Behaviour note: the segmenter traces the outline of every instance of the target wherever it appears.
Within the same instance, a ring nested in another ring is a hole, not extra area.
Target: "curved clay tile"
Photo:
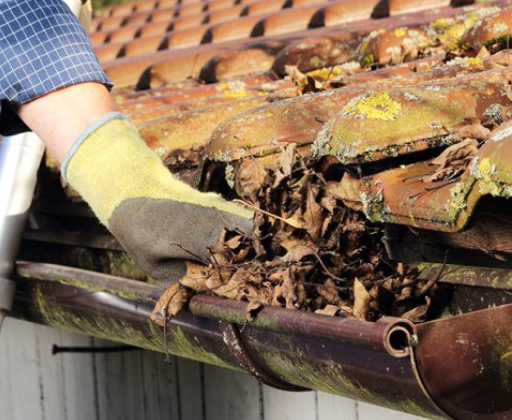
[[[158,3],[158,9],[168,8],[169,7],[173,7],[179,4],[179,0],[160,0]]]
[[[213,0],[208,2],[207,6],[207,10],[211,12],[213,11],[224,10],[228,9],[237,5],[238,0]]]
[[[125,44],[121,49],[119,53],[118,57],[129,57],[146,54],[158,51],[164,39],[163,37],[156,36],[152,37],[138,38],[133,40]]]
[[[238,5],[234,6],[226,9],[213,11],[209,12],[207,18],[207,23],[214,24],[226,22],[237,19],[240,17],[244,6]]]
[[[137,108],[136,104],[143,100],[148,100],[156,104],[166,103],[171,104],[202,98],[216,96],[221,92],[226,96],[239,98],[238,92],[245,89],[252,90],[259,90],[261,85],[273,82],[283,82],[271,73],[264,73],[262,74],[249,76],[225,83],[199,84],[189,79],[185,82],[171,83],[159,88],[140,91],[132,91],[114,96],[118,102],[125,106],[128,112]]]
[[[297,41],[284,48],[277,56],[272,67],[273,71],[280,75],[286,75],[285,66],[291,65],[297,66],[300,71],[305,72],[320,68],[327,67],[353,60],[355,56],[356,49],[359,44],[362,37],[354,33],[340,31],[334,35],[318,38],[313,38]]]
[[[311,5],[325,4],[329,4],[330,2],[331,1],[319,0],[287,0],[285,7],[286,8],[294,8],[306,6]]]
[[[307,28],[312,18],[319,8],[318,6],[314,5],[291,9],[285,9],[276,14],[270,16],[261,20],[255,27],[251,34],[253,37],[262,36],[268,36],[277,35],[289,32],[302,30]]]
[[[101,23],[103,19],[103,18],[97,16],[93,18],[92,17],[90,25],[89,34],[93,34],[97,31],[99,30]]]
[[[214,43],[245,38],[249,37],[255,25],[260,21],[261,17],[257,16],[245,16],[233,21],[217,24],[209,28],[204,37],[201,43]]]
[[[100,62],[103,63],[107,61],[112,60],[118,57],[120,52],[123,47],[125,43],[116,43],[112,44],[108,43],[97,47],[94,50]]]
[[[159,35],[164,36],[171,28],[172,24],[172,20],[167,21],[157,22],[150,22],[142,26],[138,31],[137,36],[141,38]]]
[[[510,106],[510,99],[502,94],[503,80],[512,78],[512,70],[507,69],[482,72],[449,79],[381,92],[368,92],[355,98],[342,108],[340,113],[326,124],[325,128],[317,140],[319,154],[333,154],[343,162],[370,162],[397,155],[409,153],[456,142],[456,138],[447,136],[450,132],[472,121],[480,121],[493,104]]]
[[[205,11],[207,6],[207,2],[202,1],[202,2],[186,4],[182,5],[179,6],[176,11],[176,15],[180,17],[188,16],[196,14],[199,14]]]
[[[208,61],[202,68],[199,76],[199,80],[209,83],[221,81],[251,73],[262,73],[270,70],[277,54],[285,45],[281,42],[274,41],[248,48],[220,53]]]
[[[494,49],[498,48],[501,49],[506,48],[508,49],[511,42],[510,35],[512,32],[512,10],[504,10],[486,17],[474,23],[468,30],[462,39],[462,46],[463,45],[477,51],[484,46]]]
[[[110,14],[110,16],[115,17],[120,17],[120,16],[124,17],[128,16],[133,12],[135,8],[135,4],[133,3],[126,3],[124,4],[120,4],[115,6],[112,10]]]
[[[414,60],[424,51],[437,43],[437,39],[429,35],[426,29],[419,26],[410,26],[387,30],[389,31],[381,30],[372,32],[369,36],[364,39],[358,49],[358,53],[357,60],[363,65],[370,65],[377,64],[382,65],[397,64],[408,61]]]
[[[140,1],[135,4],[135,9],[133,9],[137,12],[151,11],[155,10],[158,6],[159,2],[158,0],[146,0],[144,1]]]
[[[116,17],[110,17],[103,19],[102,20],[99,24],[97,29],[110,31],[115,30],[122,26],[126,17],[124,16],[118,16]]]
[[[127,26],[123,26],[111,32],[107,37],[105,42],[112,43],[124,42],[128,42],[136,38],[140,27],[139,25],[129,25]]]
[[[373,18],[381,18],[386,17],[388,12],[387,9],[380,9],[375,6],[382,4],[379,0],[342,0],[340,1],[334,1],[321,8],[313,17],[310,23],[310,27],[331,26],[344,23]]]
[[[143,11],[141,12],[136,12],[130,15],[125,18],[124,25],[142,25],[149,21],[151,17],[152,13],[153,12],[147,11]]]
[[[101,45],[105,43],[107,38],[111,32],[112,31],[94,31],[89,35],[89,39],[93,47],[101,46]]]
[[[212,133],[218,125],[230,118],[242,112],[259,106],[265,103],[267,99],[264,97],[242,99],[226,104],[214,105],[202,110],[188,112],[178,115],[149,122],[139,127],[141,135],[148,144],[153,148],[158,148],[161,152],[161,156],[166,156],[176,149],[188,149],[194,147],[203,147],[208,141]]]
[[[182,48],[192,46],[196,46],[200,44],[208,27],[205,25],[201,26],[188,29],[179,30],[170,32],[164,39],[160,47],[161,50],[167,49]]]
[[[287,0],[262,0],[257,2],[244,6],[242,14],[245,15],[256,15],[267,14],[278,11],[284,8]]]
[[[426,10],[433,7],[445,7],[450,5],[450,0],[431,0],[427,1],[419,0],[387,0],[390,15],[392,16],[420,11],[422,10]]]
[[[356,84],[312,95],[308,94],[291,100],[274,102],[264,107],[250,111],[229,120],[216,130],[205,152],[205,156],[227,155],[234,159],[255,155],[260,152],[271,153],[279,151],[279,146],[292,142],[312,146],[320,156],[333,154],[347,163],[355,161],[360,154],[363,161],[365,150],[377,159],[386,151],[385,145],[389,145],[387,152],[392,152],[395,141],[407,143],[406,149],[412,151],[415,146],[413,137],[430,138],[432,133],[447,135],[441,125],[463,123],[466,116],[481,115],[495,98],[501,103],[509,99],[503,97],[497,98],[499,77],[496,73],[483,75],[471,72],[483,70],[481,65],[474,69],[468,69],[467,75],[454,80],[454,76],[467,70],[462,68],[447,68],[443,71],[407,72],[404,77],[395,77],[397,74],[381,72],[379,82]],[[438,121],[427,112],[436,113],[436,101],[445,105],[455,100],[458,104],[449,112],[440,112],[443,106],[437,108]],[[425,100],[424,105],[432,105],[423,110],[415,98]],[[370,118],[360,118],[357,113],[370,112]],[[252,148],[245,150],[240,147],[245,144],[251,144]],[[411,107],[405,115],[400,114],[405,107]],[[436,77],[447,78],[436,82],[431,81]],[[481,103],[476,104],[475,97],[483,99]],[[422,142],[417,149],[426,145]],[[370,128],[381,127],[377,131]],[[401,125],[397,122],[400,117]]]
[[[199,3],[203,2],[204,3],[206,1],[202,0],[180,0],[179,4],[182,5],[190,5]]]
[[[177,31],[179,30],[195,28],[201,26],[208,17],[207,13],[202,13],[200,14],[196,14],[188,16],[180,17],[175,18],[172,23],[172,30]]]
[[[163,22],[168,23],[174,19],[176,15],[176,8],[174,7],[168,7],[164,8],[160,8],[153,12],[151,16],[151,22],[155,23],[159,22],[157,23]]]

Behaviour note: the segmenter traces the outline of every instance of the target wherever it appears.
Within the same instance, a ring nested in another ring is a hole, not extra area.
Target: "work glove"
[[[252,211],[226,201],[215,193],[203,193],[174,178],[156,154],[148,148],[132,122],[121,113],[110,113],[94,123],[75,141],[62,163],[62,174],[69,184],[77,190],[102,222],[144,271],[156,280],[177,281],[184,273],[181,268],[184,260],[205,261],[208,256],[208,248],[216,244],[224,228],[240,230],[249,233],[252,229]]]

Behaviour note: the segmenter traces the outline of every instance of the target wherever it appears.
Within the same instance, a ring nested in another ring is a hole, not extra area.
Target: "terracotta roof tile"
[[[127,42],[133,40],[137,35],[140,28],[140,24],[131,24],[129,25],[123,26],[118,29],[114,31],[109,32],[107,36],[104,40],[104,42],[113,43]]]
[[[245,6],[240,5],[236,5],[226,9],[212,11],[207,14],[206,22],[213,24],[225,22],[236,19],[242,15]]]
[[[137,31],[137,36],[142,38],[152,36],[159,35],[163,36],[167,31],[171,30],[173,21],[171,18],[171,20],[167,20],[159,22],[155,22],[153,21],[147,24],[140,27],[138,33]]]
[[[350,166],[360,176],[350,181],[356,183],[362,194],[344,199],[357,201],[371,220],[451,232],[463,229],[480,198],[486,194],[512,196],[512,170],[508,170],[508,131],[496,142],[487,142],[478,151],[478,165],[446,185],[419,179],[430,170],[429,158],[458,140],[454,132],[489,117],[491,108],[498,114],[512,106],[509,84],[512,76],[510,53],[489,54],[507,48],[511,13],[509,0],[462,7],[468,1],[342,0],[242,0],[184,1],[163,0],[104,12],[95,19],[98,28],[92,34],[93,43],[108,74],[118,85],[115,95],[123,111],[129,114],[140,128],[143,137],[165,160],[186,148],[202,152],[207,173],[230,160],[241,180],[247,167],[244,159],[257,157],[260,165],[273,167],[280,147],[292,142],[299,144],[300,153]],[[307,73],[308,84],[322,91],[299,96],[295,82],[286,74],[296,74],[294,68]],[[483,45],[490,51],[475,58]],[[243,186],[235,179],[239,194],[244,194]],[[209,188],[208,174],[202,188]]]
[[[238,4],[237,0],[214,0],[207,3],[207,10],[211,12],[228,9]]]
[[[243,9],[243,15],[251,15],[266,14],[279,11],[285,7],[287,0],[262,0],[249,4],[245,5]]]

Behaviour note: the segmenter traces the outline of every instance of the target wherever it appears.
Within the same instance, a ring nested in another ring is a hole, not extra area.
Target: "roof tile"
[[[261,166],[273,167],[283,144],[297,143],[301,154],[338,162],[358,170],[359,197],[346,197],[360,202],[369,219],[451,232],[463,229],[482,195],[512,196],[512,172],[509,167],[512,131],[506,124],[493,134],[499,141],[488,141],[479,149],[476,161],[459,179],[427,183],[422,176],[432,169],[428,159],[459,139],[453,133],[490,115],[490,110],[507,110],[511,103],[509,83],[512,79],[511,54],[494,52],[507,47],[511,10],[506,8],[512,1],[480,2],[471,7],[457,8],[469,2],[464,0],[379,0],[240,0],[186,1],[162,0],[158,2],[147,1],[104,12],[95,19],[94,45],[108,74],[117,83],[116,100],[140,128],[143,138],[165,159],[180,153],[182,149],[202,150],[207,172],[231,161],[236,170],[235,184],[242,195],[248,166],[255,158]],[[300,76],[321,92],[300,95],[292,75],[294,67],[308,74]],[[489,52],[479,50],[485,45]]]

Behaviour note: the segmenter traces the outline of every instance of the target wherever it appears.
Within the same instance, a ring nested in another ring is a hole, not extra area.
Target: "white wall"
[[[292,393],[278,391],[260,384],[246,374],[197,363],[179,358],[172,358],[172,364],[165,364],[163,354],[140,351],[104,354],[51,354],[53,344],[64,346],[104,346],[113,344],[17,320],[7,319],[0,337],[0,420],[335,420],[419,420],[421,418],[318,392]]]

